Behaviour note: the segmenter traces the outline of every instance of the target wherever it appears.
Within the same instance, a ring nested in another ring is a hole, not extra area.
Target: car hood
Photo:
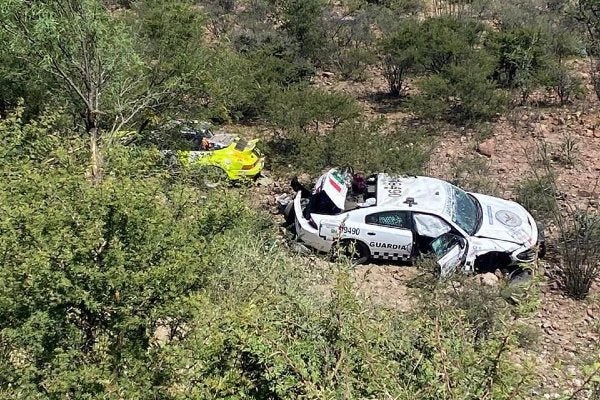
[[[537,240],[537,228],[530,214],[520,205],[514,202],[481,194],[471,193],[480,203],[482,211],[482,221],[481,226],[474,236],[482,238],[487,238],[497,240],[501,240],[522,245],[534,245]]]

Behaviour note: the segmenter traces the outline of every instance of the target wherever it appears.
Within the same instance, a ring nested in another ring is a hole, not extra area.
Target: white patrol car
[[[543,250],[543,234],[532,217],[521,205],[514,202],[476,193],[468,193],[449,183],[435,178],[416,176],[392,176],[382,173],[368,177],[359,202],[350,201],[349,190],[351,177],[333,169],[321,177],[312,193],[305,190],[298,191],[294,200],[295,226],[298,239],[318,251],[331,252],[334,245],[342,249],[357,263],[363,263],[370,259],[408,260],[420,254],[433,253],[437,260],[442,278],[460,267],[466,271],[481,271],[489,268],[506,267],[534,261]]]

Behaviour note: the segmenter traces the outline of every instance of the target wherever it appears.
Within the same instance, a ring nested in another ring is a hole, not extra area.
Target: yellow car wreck
[[[264,167],[264,158],[262,154],[256,147],[257,139],[247,141],[235,135],[219,131],[213,132],[206,128],[191,131],[194,145],[191,150],[167,151],[167,155],[175,155],[179,163],[184,167],[189,168],[200,167],[215,177],[221,170],[229,180],[251,179],[258,175]],[[211,166],[214,171],[209,171]]]

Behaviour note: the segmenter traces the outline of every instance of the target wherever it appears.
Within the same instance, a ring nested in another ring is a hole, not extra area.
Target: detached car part
[[[196,128],[184,124],[179,131],[194,142],[193,150],[171,150],[163,151],[164,156],[171,159],[176,159],[178,163],[187,168],[194,167],[214,167],[222,170],[229,180],[236,180],[253,178],[261,172],[264,166],[264,155],[255,147],[259,139],[246,140],[238,136],[220,131],[214,132],[206,127]]]

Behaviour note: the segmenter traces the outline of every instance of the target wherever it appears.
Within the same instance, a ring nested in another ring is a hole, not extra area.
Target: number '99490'
[[[359,235],[361,229],[353,227],[341,226],[340,228],[340,232],[342,233],[354,235]]]

